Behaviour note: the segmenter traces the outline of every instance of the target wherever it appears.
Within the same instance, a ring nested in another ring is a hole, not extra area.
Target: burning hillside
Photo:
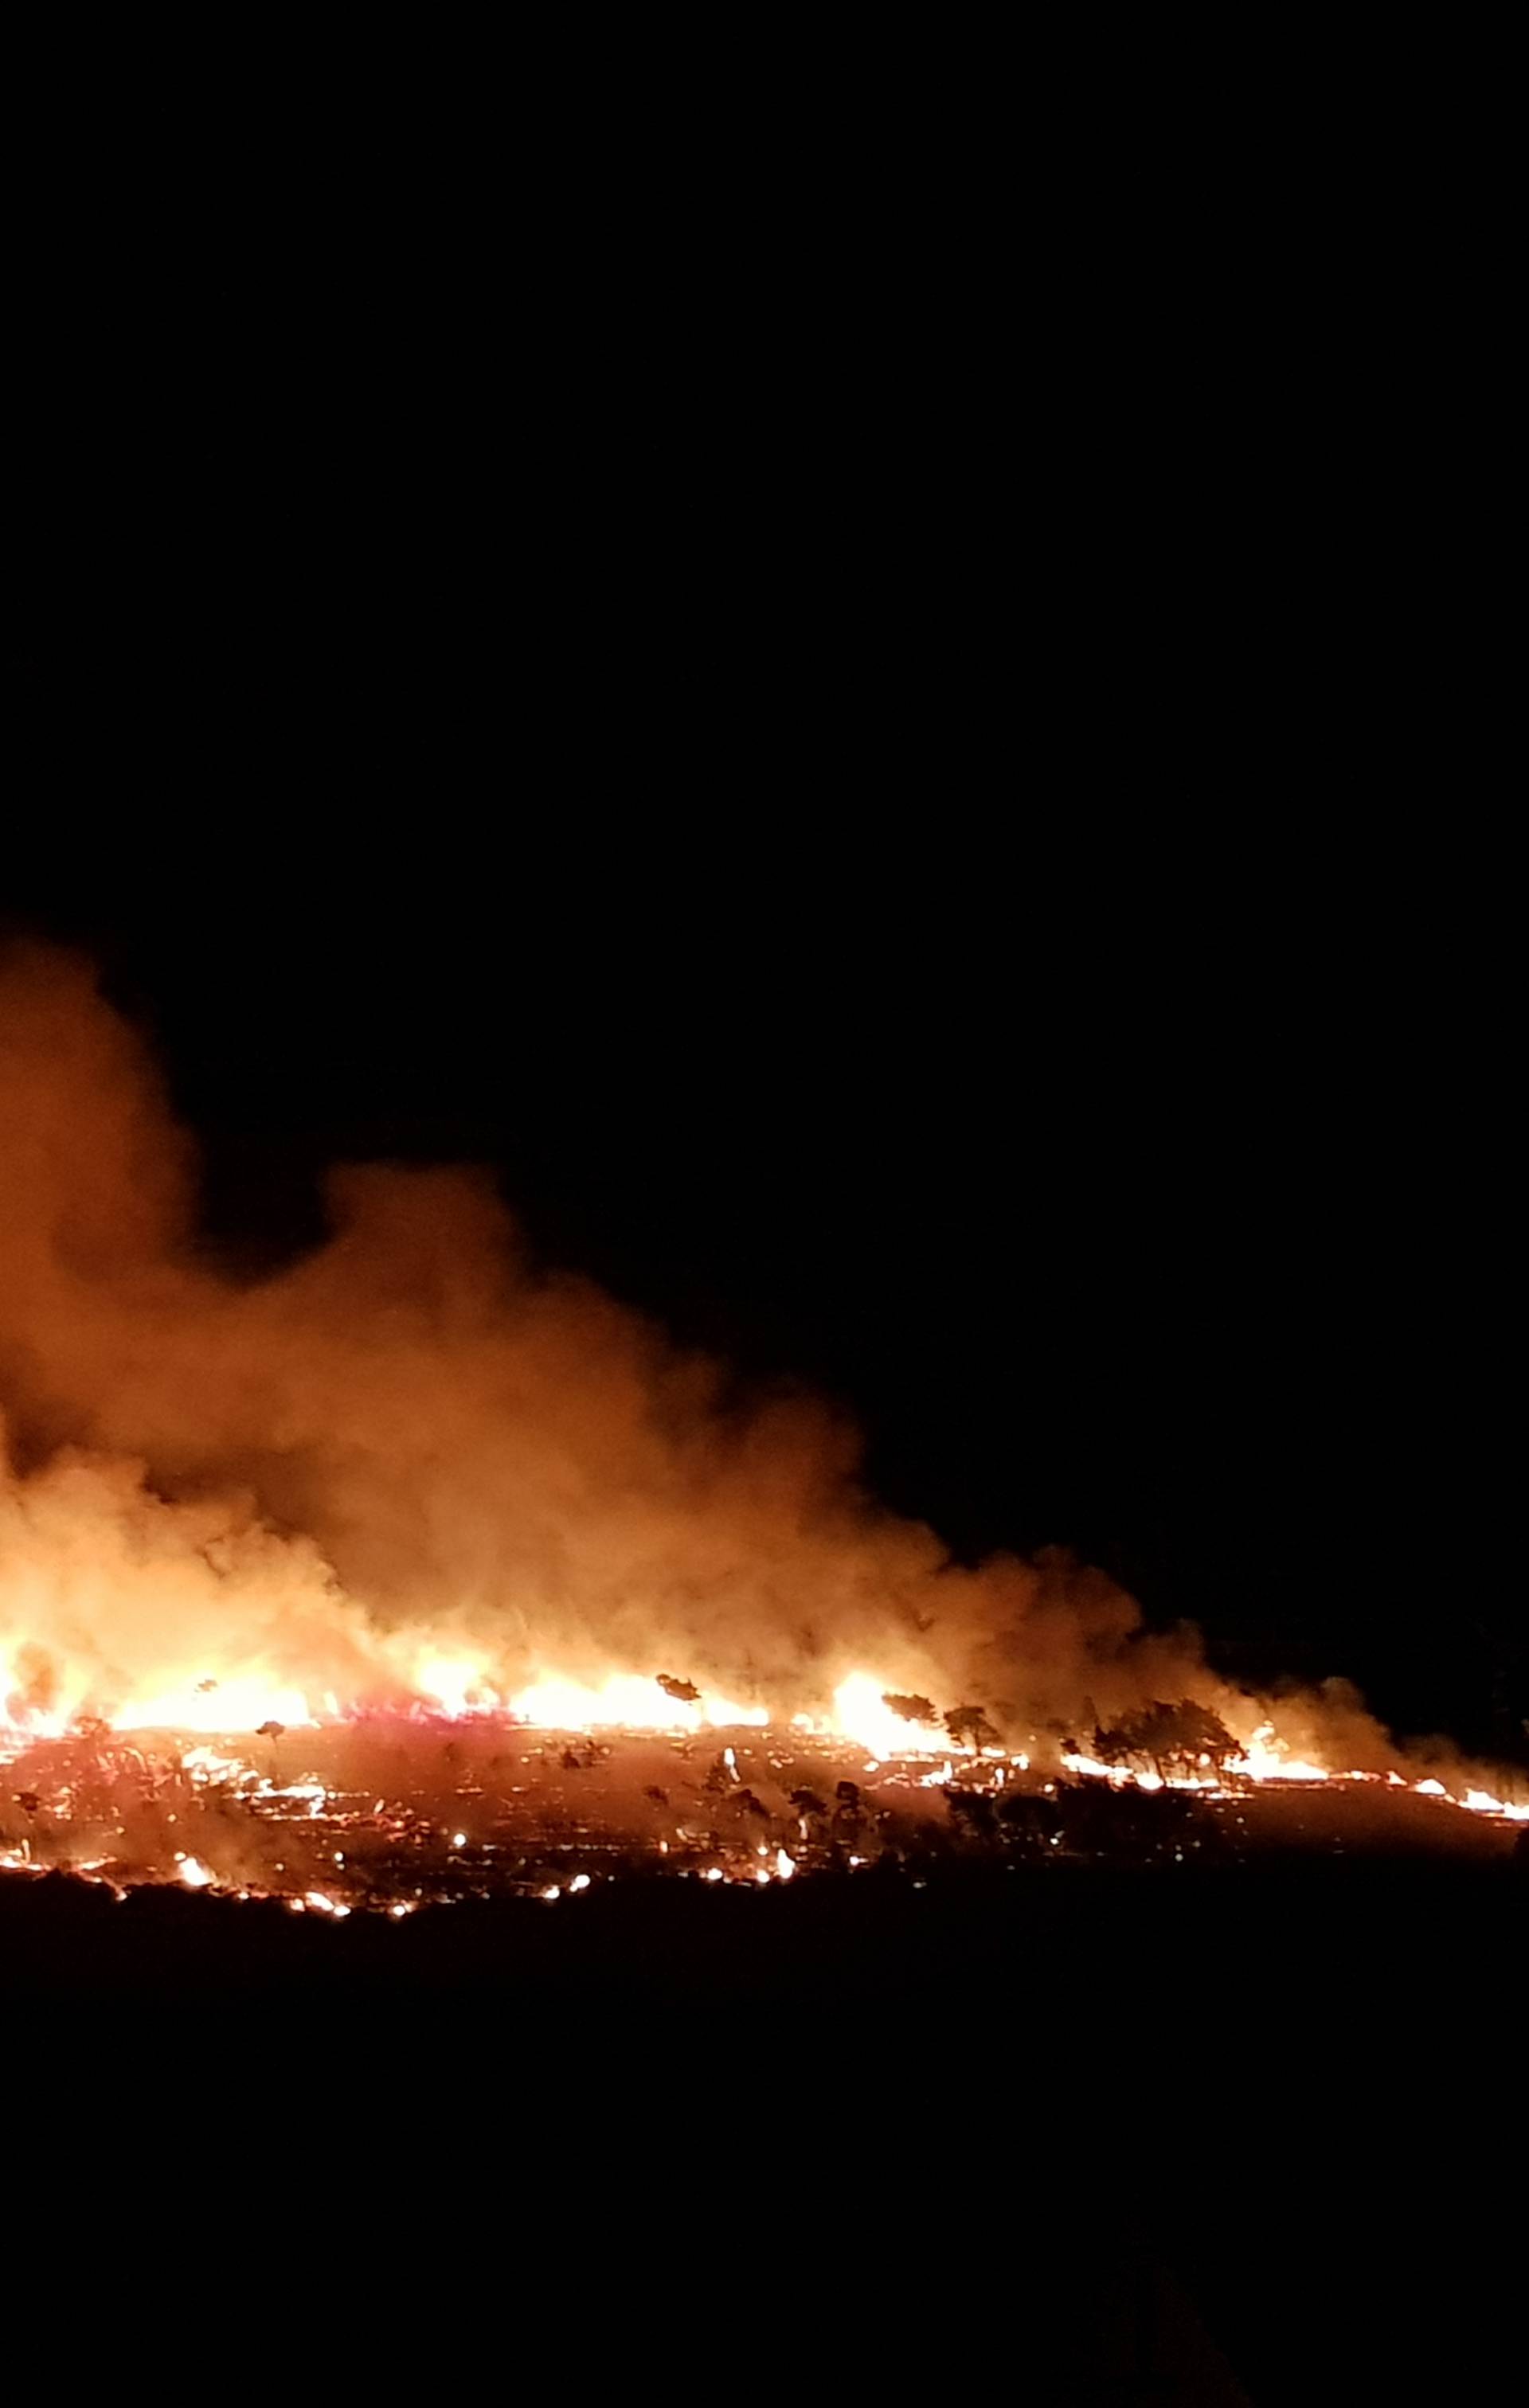
[[[909,1722],[882,1700],[876,1755],[845,1732],[757,1723],[728,1727],[654,1727],[546,1728],[499,1713],[370,1715],[208,1738],[80,1722],[55,1737],[13,1732],[1,1755],[0,1865],[18,1871],[70,1870],[123,1890],[145,1880],[283,1899],[298,1910],[342,1917],[360,1905],[402,1918],[422,1904],[516,1894],[556,1902],[625,1871],[768,1886],[809,1871],[878,1870],[919,1880],[953,1856],[976,1853],[1047,1862],[1212,1860],[1275,1845],[1507,1851],[1529,1806],[1437,1779],[1352,1771],[1336,1775],[1276,1753],[1265,1729],[1244,1749],[1202,1708],[1159,1706],[1118,1732],[1094,1734],[1107,1762],[1071,1742],[1037,1761],[974,1727],[978,1709],[948,1714],[963,1739]],[[681,1684],[654,1682],[659,1699]]]
[[[911,1863],[949,1844],[1090,1852],[1103,1798],[1124,1833],[1159,1797],[1193,1813],[1195,1846],[1256,1823],[1250,1801],[1324,1791],[1403,1798],[1500,1834],[1529,1814],[1504,1777],[1408,1765],[1344,1691],[1265,1702],[1211,1675],[1191,1633],[1154,1634],[1105,1575],[1060,1555],[956,1565],[931,1531],[883,1511],[859,1485],[855,1434],[807,1398],[744,1399],[727,1376],[583,1281],[535,1269],[486,1182],[472,1173],[352,1167],[333,1178],[329,1242],[271,1277],[243,1281],[209,1263],[195,1232],[195,1166],[140,1042],[71,956],[24,948],[0,965],[0,1861],[283,1895],[320,1914],[373,1902],[394,1912],[492,1884],[564,1896],[634,1857],[701,1878],[777,1882],[820,1864]]]

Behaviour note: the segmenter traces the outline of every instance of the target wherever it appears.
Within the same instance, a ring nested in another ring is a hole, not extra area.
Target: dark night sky
[[[159,542],[147,499],[100,571],[22,595],[7,656],[17,826],[0,911],[94,945],[117,992],[157,1030],[180,1105],[205,1139],[214,1241],[251,1264],[314,1233],[317,1168],[345,1154],[486,1159],[547,1257],[579,1265],[759,1376],[801,1375],[847,1400],[866,1428],[873,1483],[965,1551],[1066,1541],[1115,1570],[1158,1620],[1198,1619],[1233,1666],[1352,1675],[1402,1727],[1509,1731],[1529,1702],[1505,1460],[1489,1403],[1506,1290],[1500,952],[1477,917],[1493,876],[1446,813],[1450,738],[1423,721],[1393,613],[1355,598],[1403,575],[1375,451],[1336,510],[1336,479],[1369,408],[1357,370],[1333,420],[1279,434],[1235,405],[1254,334],[1227,318],[1203,357],[1219,400],[1194,415],[1142,399],[1123,433],[1098,384],[1057,371],[1042,423],[1016,445],[1006,388],[950,332],[950,388],[767,380],[741,401],[742,336],[678,399],[610,410],[551,394],[507,446],[480,400],[426,456],[289,411],[277,448],[196,455],[226,506]],[[1144,394],[1192,340],[1171,301],[1133,337]]]

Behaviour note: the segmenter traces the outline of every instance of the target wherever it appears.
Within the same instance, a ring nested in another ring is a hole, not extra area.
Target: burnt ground
[[[400,2382],[419,2351],[496,2349],[577,2394],[633,2376],[782,2394],[975,2386],[1055,2402],[1230,2398],[1211,2362],[1219,2344],[1255,2403],[1503,2398],[1494,2353],[1520,2319],[1526,2154],[1524,1993],[1529,1866],[1512,1862],[1268,1854],[1229,1864],[948,1862],[921,1886],[891,1866],[758,1889],[630,1878],[552,1907],[505,1898],[336,1925],[266,1903],[42,1878],[0,1882],[0,1994],[7,2072],[6,2188],[19,2246],[44,2230],[49,2255],[149,2232],[179,2319],[236,2318],[281,2360],[283,2315],[309,2329],[318,2264],[331,2346],[393,2334]],[[188,2287],[176,2272],[189,2252],[213,2267]]]
[[[174,1880],[189,1856],[221,1887],[300,1899],[311,1891],[357,1910],[513,1897],[652,1871],[748,1881],[786,1856],[802,1870],[879,1868],[891,1856],[910,1873],[942,1871],[952,1852],[1122,1865],[1148,1859],[1178,1865],[1302,1853],[1432,1856],[1498,1864],[1511,1855],[1521,1826],[1382,1782],[1232,1784],[1220,1795],[1143,1790],[971,1757],[875,1760],[852,1742],[766,1730],[585,1735],[539,1731],[484,1716],[450,1722],[380,1713],[319,1728],[193,1746],[185,1733],[111,1734],[93,1727],[0,1753],[0,1859],[41,1870],[90,1869],[117,1888]]]

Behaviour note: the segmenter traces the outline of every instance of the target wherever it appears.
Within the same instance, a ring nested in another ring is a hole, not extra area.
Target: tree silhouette
[[[958,1744],[969,1744],[976,1754],[987,1747],[1002,1745],[1002,1736],[980,1706],[962,1705],[945,1714],[945,1727],[952,1741]]]
[[[939,1718],[936,1710],[930,1698],[915,1693],[884,1693],[881,1701],[890,1711],[900,1718],[917,1724],[936,1724]]]
[[[1095,1728],[1093,1752],[1102,1762],[1125,1770],[1143,1764],[1150,1766],[1160,1779],[1204,1777],[1207,1770],[1223,1776],[1229,1761],[1240,1753],[1237,1743],[1217,1714],[1190,1698],[1179,1702],[1154,1701],[1109,1728]]]

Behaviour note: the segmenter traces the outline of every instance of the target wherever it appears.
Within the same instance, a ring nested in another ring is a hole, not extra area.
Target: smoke
[[[1055,1555],[957,1567],[930,1529],[889,1513],[864,1491],[854,1429],[811,1399],[741,1402],[722,1371],[584,1280],[536,1268],[487,1179],[468,1170],[348,1167],[327,1182],[328,1240],[292,1267],[250,1284],[219,1272],[197,1252],[195,1154],[137,1033],[100,998],[89,963],[48,947],[0,953],[0,1649],[24,1695],[99,1707],[190,1679],[261,1677],[350,1703],[404,1695],[422,1649],[467,1652],[507,1694],[543,1670],[581,1680],[668,1670],[739,1700],[815,1712],[850,1670],[952,1703],[970,1698],[1029,1727],[1207,1683],[1189,1641],[1142,1635],[1133,1603],[1099,1572]]]

